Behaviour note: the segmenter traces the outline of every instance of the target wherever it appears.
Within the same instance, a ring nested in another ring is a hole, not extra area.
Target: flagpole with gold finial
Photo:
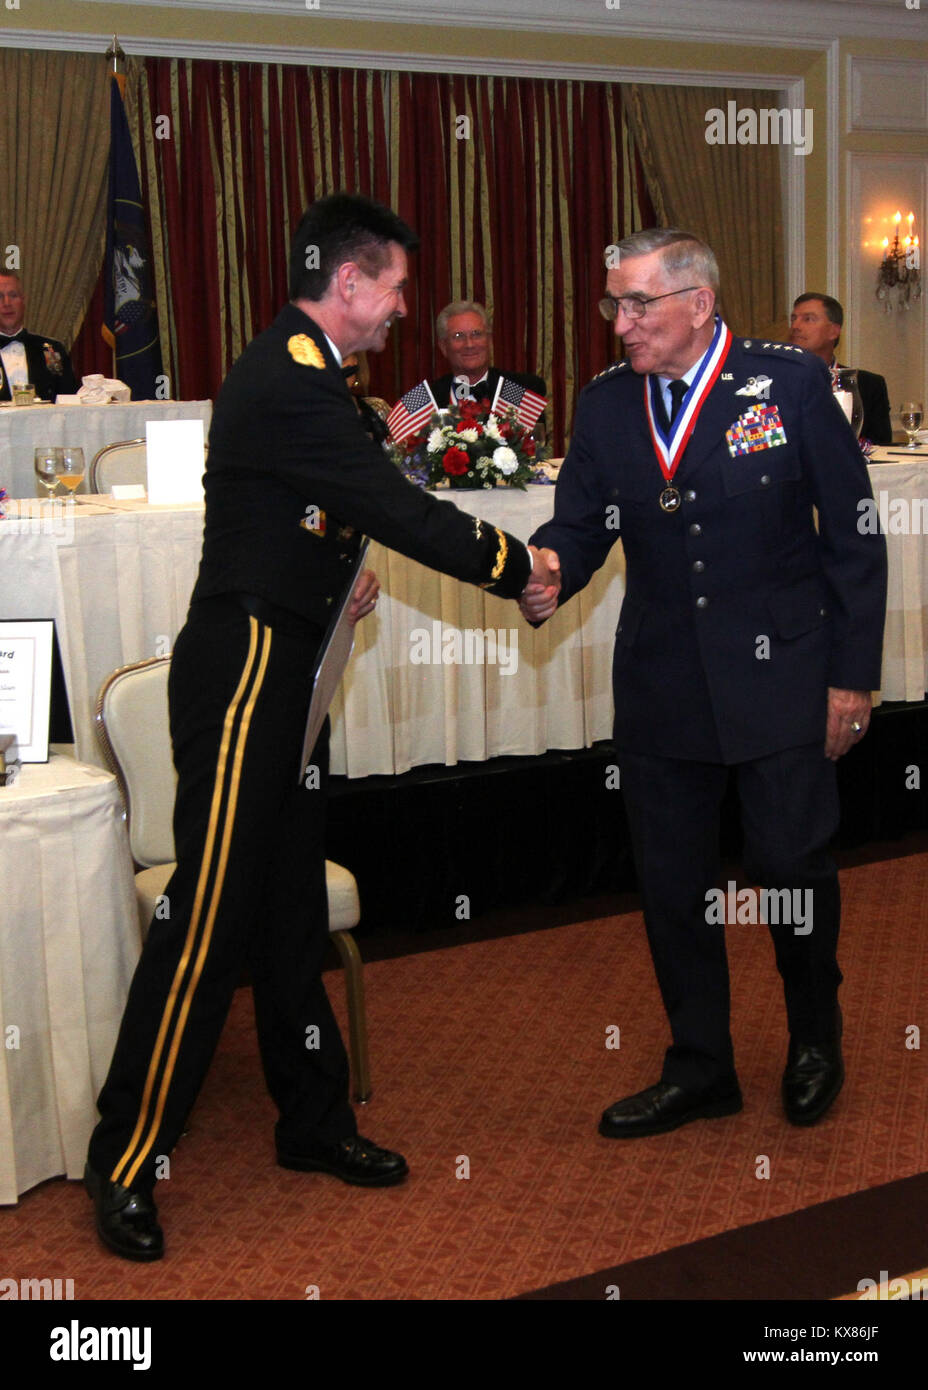
[[[124,63],[126,56],[119,43],[118,36],[114,33],[111,43],[105,54],[105,59],[112,62],[112,76],[118,85],[121,98],[125,100],[126,74],[119,70],[120,63]],[[102,336],[112,352],[111,376],[116,377],[116,343],[114,335],[108,325],[104,323],[101,329]]]

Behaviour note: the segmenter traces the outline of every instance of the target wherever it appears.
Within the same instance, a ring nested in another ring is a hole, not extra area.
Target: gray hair
[[[637,231],[609,248],[609,252],[619,251],[618,264],[623,256],[630,259],[662,251],[662,266],[668,276],[698,280],[702,284],[709,286],[718,297],[720,286],[720,280],[717,260],[711,248],[691,233],[672,228]]]
[[[475,313],[481,318],[487,330],[490,330],[490,321],[485,307],[477,301],[454,301],[441,310],[436,319],[436,337],[438,341],[444,340],[448,335],[448,320],[452,317],[467,313]]]

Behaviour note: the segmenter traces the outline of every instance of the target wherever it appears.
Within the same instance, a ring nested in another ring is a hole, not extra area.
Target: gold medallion
[[[323,369],[326,365],[325,360],[317,344],[307,334],[299,334],[290,337],[286,345],[292,358],[301,365],[307,365]]]
[[[668,513],[675,512],[681,504],[681,496],[679,491],[676,487],[668,486],[660,493],[659,502],[661,509]]]

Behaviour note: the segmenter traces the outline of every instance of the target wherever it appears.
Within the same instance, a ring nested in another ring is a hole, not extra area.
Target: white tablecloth
[[[55,1175],[82,1176],[89,1136],[97,1118],[96,1097],[106,1076],[140,944],[131,860],[117,785],[112,775],[53,753],[48,765],[26,765],[14,786],[0,789],[0,1063],[0,1203],[13,1203],[23,1191]]]
[[[97,451],[106,444],[145,436],[146,420],[202,419],[207,434],[213,405],[210,401],[178,401],[168,400],[94,406],[69,406],[45,405],[0,408],[0,483],[11,497],[32,497],[39,490],[34,472],[34,449],[41,446],[66,444],[83,447],[87,474],[79,491],[87,493],[90,464]]]
[[[419,765],[585,746],[611,733],[611,645],[624,587],[621,547],[589,586],[537,633],[523,621],[516,606],[444,577],[375,545],[369,558],[385,590],[376,613],[358,625],[355,653],[332,711],[332,770],[355,777],[402,772]],[[33,504],[35,519],[0,522],[0,618],[56,618],[80,759],[100,762],[92,727],[92,704],[101,679],[119,665],[169,651],[184,619],[199,563],[203,507],[157,508],[102,499],[65,509],[63,504]],[[517,669],[507,675],[501,665],[413,665],[412,632],[440,628],[502,629],[517,634]],[[554,488],[537,485],[523,494],[504,491],[455,494],[458,505],[525,538],[551,513]]]
[[[928,448],[922,448],[911,461],[903,455],[901,445],[876,449],[869,470],[875,500],[886,535],[889,564],[887,611],[883,653],[881,692],[883,700],[920,702],[928,689]]]
[[[583,747],[612,733],[611,669],[614,632],[624,590],[624,561],[619,544],[589,586],[537,632],[524,623],[515,605],[444,577],[374,544],[369,558],[385,590],[376,613],[358,625],[355,651],[332,711],[332,771],[355,776],[402,773],[416,766]],[[152,508],[139,503],[111,504],[105,512],[92,503],[75,505],[73,522],[46,535],[40,522],[0,522],[0,617],[57,618],[80,758],[99,762],[92,726],[92,703],[101,679],[119,665],[169,651],[182,624],[198,567],[203,507]],[[919,701],[928,687],[928,540],[925,535],[889,531],[890,593],[882,681],[883,699]],[[445,639],[451,628],[516,632],[517,670],[506,675],[501,665],[414,664],[414,633],[436,633]],[[456,492],[454,503],[525,538],[552,512],[554,488],[538,486],[524,492]],[[870,466],[874,489],[912,502],[928,492],[928,465],[895,458]]]

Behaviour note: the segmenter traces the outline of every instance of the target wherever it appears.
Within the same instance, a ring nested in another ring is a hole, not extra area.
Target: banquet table
[[[909,452],[901,446],[878,447],[872,455],[869,471],[876,507],[886,536],[889,565],[887,607],[881,679],[881,699],[892,701],[920,702],[928,689],[928,446]]]
[[[612,732],[611,661],[613,635],[625,585],[620,546],[589,586],[537,632],[524,622],[515,605],[432,571],[374,544],[368,558],[385,591],[375,613],[357,626],[355,650],[332,708],[331,771],[355,777],[403,772],[416,766],[588,746]],[[0,524],[0,618],[55,618],[68,690],[78,758],[101,763],[92,725],[94,696],[104,676],[120,665],[169,652],[183,622],[198,567],[203,521],[203,504],[164,507],[100,497],[74,503],[34,501]],[[554,487],[537,485],[525,491],[457,492],[456,504],[525,538],[551,514]],[[492,632],[484,664],[443,664],[444,643],[466,629]],[[416,664],[426,641],[433,647],[430,664]]]
[[[332,771],[354,777],[398,774],[417,766],[584,747],[610,736],[612,724],[611,670],[614,633],[624,592],[624,557],[618,544],[594,579],[537,631],[523,621],[515,605],[436,573],[375,544],[368,557],[384,588],[376,613],[358,625],[355,651],[332,708]],[[202,529],[202,506],[162,507],[102,498],[75,503],[67,523],[43,527],[39,502],[34,518],[0,523],[0,617],[56,618],[80,759],[100,762],[92,730],[92,704],[101,679],[121,664],[169,652],[185,614],[197,569]],[[882,675],[882,699],[920,701],[928,684],[928,538],[914,530],[897,534],[890,528],[887,538],[890,557],[889,609]],[[540,485],[519,491],[454,492],[453,503],[525,539],[552,513],[554,488]],[[881,449],[870,469],[873,486],[911,507],[928,491],[928,463],[896,458]],[[492,662],[445,664],[443,655],[452,656],[455,632],[503,633]]]
[[[86,494],[91,461],[100,448],[109,443],[145,437],[148,420],[203,419],[204,433],[208,432],[212,409],[211,401],[190,401],[158,400],[96,406],[61,406],[44,403],[26,407],[0,406],[0,483],[11,497],[33,497],[38,489],[33,467],[35,447],[68,445],[83,447],[87,473],[79,491]]]
[[[0,863],[4,887],[0,899],[0,1168],[0,1203],[14,1203],[25,1190],[57,1174],[79,1179],[83,1172],[89,1136],[97,1117],[95,1100],[107,1071],[140,944],[131,857],[116,779],[110,774],[53,752],[48,763],[23,766],[14,785],[0,788]]]

